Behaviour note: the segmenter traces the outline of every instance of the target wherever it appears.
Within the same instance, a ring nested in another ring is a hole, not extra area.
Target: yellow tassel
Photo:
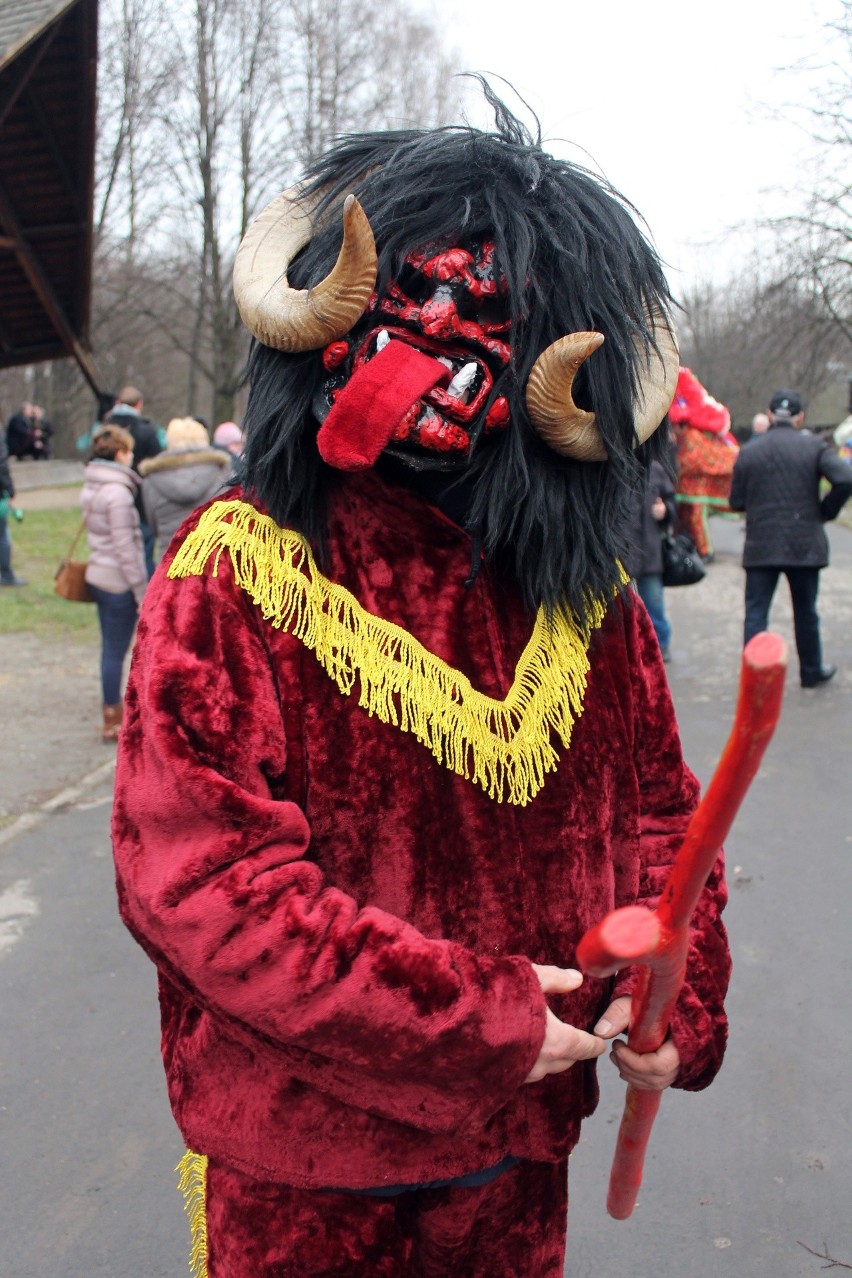
[[[477,692],[467,677],[431,653],[403,628],[367,612],[350,592],[319,574],[306,539],[240,501],[214,502],[177,551],[168,574],[171,579],[202,575],[212,560],[212,576],[217,576],[220,557],[227,549],[237,582],[273,626],[282,628],[308,647],[345,696],[359,684],[358,703],[370,714],[413,735],[430,750],[439,764],[481,786],[493,799],[523,806],[533,799],[559,761],[551,739],[553,732],[567,749],[575,720],[581,714],[589,665],[587,650],[591,632],[601,624],[609,601],[589,598],[584,619],[559,616],[550,625],[540,609],[529,641],[517,665],[515,681],[503,702]]]
[[[191,1230],[191,1248],[189,1266],[193,1278],[207,1278],[208,1271],[207,1266],[208,1246],[206,1208],[206,1189],[207,1157],[188,1150],[175,1170],[179,1173],[179,1190],[184,1198],[184,1209],[188,1216]]]

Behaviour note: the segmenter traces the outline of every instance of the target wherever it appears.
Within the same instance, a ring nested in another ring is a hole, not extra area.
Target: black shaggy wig
[[[585,169],[551,157],[485,84],[483,89],[496,114],[494,133],[466,126],[346,136],[310,166],[304,184],[308,192],[322,191],[312,242],[294,260],[288,278],[299,289],[320,281],[334,265],[342,237],[340,216],[330,211],[354,191],[371,221],[379,256],[379,295],[399,273],[407,253],[427,245],[463,245],[486,237],[495,241],[495,264],[507,280],[512,361],[496,380],[489,402],[500,393],[509,400],[512,421],[506,431],[477,445],[463,483],[469,496],[465,525],[480,538],[488,560],[512,571],[531,610],[543,604],[549,613],[567,607],[582,615],[586,597],[611,591],[624,550],[625,524],[632,496],[651,457],[661,456],[664,443],[656,434],[641,450],[635,450],[633,405],[637,382],[654,350],[647,315],[669,309],[670,297],[660,264],[617,192]],[[244,483],[278,522],[306,534],[322,558],[328,491],[343,477],[321,460],[315,442],[318,426],[310,406],[326,375],[319,350],[290,356],[255,343],[249,361],[250,394],[245,421]],[[561,335],[580,330],[599,330],[607,340],[583,365],[574,384],[577,403],[593,410],[610,460],[599,463],[578,462],[559,457],[539,439],[528,417],[524,395],[528,375],[539,354]],[[370,314],[354,333],[381,322]]]

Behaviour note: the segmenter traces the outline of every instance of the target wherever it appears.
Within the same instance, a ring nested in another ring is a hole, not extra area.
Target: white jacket
[[[81,499],[90,552],[86,573],[86,582],[109,593],[121,593],[131,590],[139,604],[143,598],[148,580],[139,518],[134,498],[140,481],[132,470],[114,461],[95,459],[87,464]]]

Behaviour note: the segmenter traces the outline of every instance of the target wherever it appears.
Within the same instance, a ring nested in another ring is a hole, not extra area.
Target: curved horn
[[[592,413],[578,408],[572,396],[573,380],[581,364],[605,340],[601,333],[581,332],[567,335],[551,345],[540,355],[529,376],[526,391],[527,408],[533,425],[546,444],[562,455],[581,461],[605,461],[608,456]],[[643,443],[656,430],[672,402],[678,377],[679,355],[674,335],[666,319],[661,316],[652,328],[658,351],[646,350],[640,338],[634,338],[640,358],[646,362],[647,373],[641,377],[634,405],[634,424],[638,444]]]
[[[286,274],[294,256],[311,240],[313,204],[298,199],[296,188],[277,197],[264,209],[245,234],[235,260],[233,278],[235,301],[246,328],[263,344],[289,353],[318,349],[348,332],[363,314],[375,286],[377,271],[377,253],[369,221],[355,195],[347,196],[343,206],[343,243],[335,266],[326,278],[306,291],[290,288]]]
[[[573,401],[573,380],[582,362],[604,342],[604,336],[596,332],[576,332],[561,338],[542,352],[530,373],[526,389],[526,402],[531,421],[543,441],[561,455],[581,460],[606,460],[606,455],[596,426],[594,414],[578,408]]]

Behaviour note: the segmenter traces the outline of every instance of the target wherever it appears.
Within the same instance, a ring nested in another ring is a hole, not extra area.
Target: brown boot
[[[102,740],[108,742],[117,740],[123,717],[123,703],[103,706],[103,719]]]

